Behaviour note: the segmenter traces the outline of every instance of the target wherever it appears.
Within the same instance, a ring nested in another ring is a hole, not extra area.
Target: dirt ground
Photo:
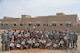
[[[80,39],[78,39],[78,48],[77,49],[69,50],[56,50],[50,49],[52,50],[46,49],[37,49],[39,48],[34,49],[30,49],[18,50],[20,49],[15,50],[5,51],[1,51],[1,37],[0,39],[0,53],[80,53]],[[80,38],[80,37],[79,36],[79,38]]]

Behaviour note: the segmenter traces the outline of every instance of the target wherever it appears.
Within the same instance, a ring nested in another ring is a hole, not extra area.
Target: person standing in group
[[[42,33],[44,38],[46,38],[46,37],[48,34],[48,30],[46,29],[44,29],[43,33]]]
[[[75,48],[76,47],[77,49],[77,45],[78,35],[76,32],[73,32],[73,48]]]
[[[42,33],[41,29],[40,31],[39,29],[38,35],[39,39],[41,39]]]
[[[2,41],[2,51],[3,51],[7,50],[8,40],[7,36],[8,38],[6,31],[3,31],[5,32],[1,35]]]
[[[8,41],[7,44],[8,42],[8,50],[10,50],[10,46],[9,48],[10,43],[10,39],[14,38],[13,37],[13,33],[11,29],[9,29],[7,33],[7,37]]]
[[[69,37],[69,44],[71,47],[72,49],[73,45],[73,32],[70,32]]]
[[[16,28],[13,33],[14,37],[14,43],[15,45],[17,41],[17,37],[18,33],[16,32]]]
[[[50,33],[48,35],[50,40],[54,40],[53,39],[54,34],[53,31],[50,31]]]
[[[64,45],[65,49],[68,49],[69,47],[69,32],[68,34],[66,30],[64,33]]]

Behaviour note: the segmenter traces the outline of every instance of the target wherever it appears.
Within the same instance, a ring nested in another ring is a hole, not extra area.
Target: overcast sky
[[[25,14],[30,15],[34,17],[35,16],[48,15],[54,15],[58,12],[62,12],[66,14],[77,14],[79,18],[80,16],[80,0],[0,0],[0,18],[3,18],[4,16],[8,16],[17,18],[21,16],[21,14]]]

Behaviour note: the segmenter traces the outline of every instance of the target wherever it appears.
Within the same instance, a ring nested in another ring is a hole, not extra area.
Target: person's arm
[[[3,32],[1,35],[1,40],[3,37]]]
[[[23,31],[22,34],[25,34]]]
[[[1,39],[3,39],[3,32],[1,35]],[[3,43],[3,40],[0,42]]]
[[[76,34],[77,38],[78,41],[78,34]]]
[[[14,36],[14,32],[12,32],[13,37]]]

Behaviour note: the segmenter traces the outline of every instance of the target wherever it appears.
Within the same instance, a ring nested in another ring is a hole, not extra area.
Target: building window
[[[40,26],[40,24],[35,24],[38,26]]]
[[[43,24],[44,27],[46,24]]]
[[[56,26],[56,24],[52,24],[52,26]]]
[[[20,26],[23,26],[23,24],[20,24]]]
[[[72,26],[72,22],[70,21],[66,21],[66,26],[69,27],[67,26]]]
[[[80,25],[80,24],[78,24],[78,28]]]
[[[0,25],[3,26],[3,24]]]
[[[32,24],[28,24],[28,26],[32,26]]]
[[[14,26],[17,26],[17,24],[14,24]]]
[[[46,24],[47,26],[49,25],[47,24]]]
[[[60,26],[63,26],[63,24],[60,24]]]
[[[13,22],[13,24],[11,25],[17,26],[18,25],[17,22]]]
[[[72,24],[66,24],[66,26],[72,26]]]
[[[43,26],[48,26],[48,24],[43,24]]]
[[[8,24],[5,24],[5,26],[8,26]]]
[[[26,22],[24,25],[25,26],[27,26]]]

